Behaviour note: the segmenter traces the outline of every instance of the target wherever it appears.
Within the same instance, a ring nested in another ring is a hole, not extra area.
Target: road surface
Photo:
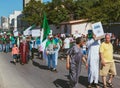
[[[20,65],[19,63],[15,65],[9,62],[12,60],[12,57],[10,53],[0,53],[0,88],[69,88],[68,85],[68,72],[65,67],[65,60],[60,60],[58,61],[58,65],[57,69],[58,71],[57,73],[47,70],[46,64],[44,60],[36,59],[36,58],[32,61],[30,60],[28,64],[24,65]],[[87,70],[86,70],[84,65],[83,64],[82,69],[79,84],[79,88],[86,88],[87,86]],[[115,88],[120,88],[120,63],[116,63],[117,71],[118,74],[113,81],[113,83]],[[102,88],[101,85],[102,87],[101,76],[100,78],[100,88]]]

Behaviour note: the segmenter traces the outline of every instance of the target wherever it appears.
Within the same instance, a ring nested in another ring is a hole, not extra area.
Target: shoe
[[[21,63],[21,65],[24,65],[24,63]]]
[[[89,84],[87,88],[92,88],[92,84]]]
[[[57,70],[58,69],[54,68],[53,67],[52,72],[57,72]]]
[[[52,71],[53,68],[49,67],[48,66],[48,70]]]
[[[62,62],[64,59],[65,58],[61,58]]]
[[[106,82],[109,87],[113,88],[114,87],[112,83],[109,83],[108,81]]]
[[[99,88],[99,85],[97,84],[95,84],[95,88]]]
[[[13,62],[14,65],[16,65],[16,62]]]
[[[105,85],[103,85],[103,88],[109,88]]]

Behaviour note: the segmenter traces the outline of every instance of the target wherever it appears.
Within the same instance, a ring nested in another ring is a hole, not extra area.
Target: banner
[[[32,37],[39,37],[40,35],[40,29],[35,29],[31,31],[32,35]]]
[[[23,34],[26,35],[30,35],[30,31],[24,31]]]

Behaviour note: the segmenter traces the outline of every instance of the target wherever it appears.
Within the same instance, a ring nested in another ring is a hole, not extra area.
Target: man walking
[[[76,45],[72,47],[72,48],[68,50],[67,55],[66,67],[69,71],[70,81],[70,86],[71,84],[70,88],[78,88],[77,85],[79,80],[80,70],[81,72],[82,59],[86,64],[86,61],[84,57],[83,59],[82,47],[81,49],[82,45],[83,47],[84,41],[82,38],[78,37],[76,40]]]
[[[101,66],[102,64],[101,68],[100,72],[101,70],[100,74],[102,77],[103,84],[103,88],[107,88],[107,83],[108,85],[109,86],[113,88],[112,80],[113,78],[116,74],[116,70],[115,63],[113,59],[113,47],[110,41],[111,39],[110,40],[110,36],[111,35],[107,34],[105,36],[105,42],[102,43],[100,47],[100,51],[101,61]],[[109,73],[109,78],[107,82],[106,81],[106,77]]]
[[[99,88],[98,84],[99,74],[99,54],[100,40],[96,40],[95,38],[96,38],[94,34],[92,38],[88,38],[87,44],[88,52],[88,56],[87,60],[88,66],[88,81],[89,83],[88,88],[91,88],[92,87],[92,83],[94,83],[96,88]]]

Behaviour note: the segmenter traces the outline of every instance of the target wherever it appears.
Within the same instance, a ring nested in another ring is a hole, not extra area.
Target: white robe
[[[99,54],[100,40],[96,40],[96,41],[93,39],[89,40],[88,40],[87,44],[88,52],[88,60],[87,58],[88,64],[88,82],[91,83],[94,81],[94,83],[98,83],[99,77]]]

